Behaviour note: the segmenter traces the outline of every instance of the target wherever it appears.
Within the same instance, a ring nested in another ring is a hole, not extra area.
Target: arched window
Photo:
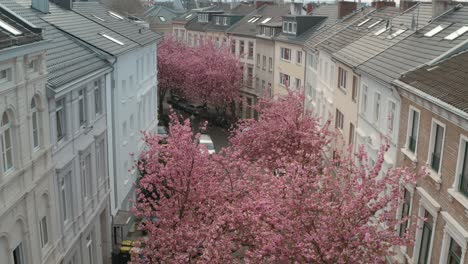
[[[4,112],[2,118],[0,126],[1,142],[1,146],[3,166],[3,172],[7,172],[13,168],[13,144],[10,118],[7,112]]]
[[[36,97],[34,97],[31,102],[31,110],[32,130],[32,137],[33,149],[35,150],[39,149],[40,144],[39,127],[39,115],[37,107],[37,101]]]

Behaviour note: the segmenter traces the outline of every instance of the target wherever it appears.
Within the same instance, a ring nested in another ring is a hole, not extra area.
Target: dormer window
[[[289,22],[285,21],[284,23],[283,21],[283,32],[285,33],[296,34],[297,30],[297,23],[295,22]]]
[[[228,17],[224,17],[223,20],[223,25],[228,25],[227,18]]]
[[[208,14],[204,13],[200,14],[198,14],[198,21],[201,22],[208,22]]]

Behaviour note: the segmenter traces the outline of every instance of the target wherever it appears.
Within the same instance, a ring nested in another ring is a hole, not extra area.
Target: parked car
[[[188,113],[196,115],[198,115],[203,111],[207,109],[207,105],[205,104],[202,105],[198,104],[192,104],[188,102],[184,99],[179,97],[176,95],[171,95],[171,96],[168,100],[168,101],[172,106],[175,109],[181,110]]]
[[[210,136],[205,134],[203,134],[200,136],[199,143],[206,146],[208,150],[209,154],[212,154],[216,152],[214,146],[214,145]]]

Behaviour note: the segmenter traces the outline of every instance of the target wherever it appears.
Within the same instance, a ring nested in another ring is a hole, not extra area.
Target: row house
[[[256,104],[257,98],[263,96],[269,88],[271,91],[271,86],[273,79],[273,69],[274,47],[271,38],[277,35],[274,30],[279,33],[278,26],[270,26],[284,15],[289,14],[289,9],[287,6],[273,5],[273,1],[256,1],[257,9],[247,15],[228,30],[231,53],[239,57],[242,67],[244,84],[241,90],[243,99],[238,108],[238,115],[243,118],[251,118],[257,115],[252,109],[252,105]],[[259,43],[263,47],[258,47]],[[261,43],[260,39],[265,40]]]
[[[418,180],[414,186],[404,186],[405,196],[398,217],[413,216],[410,221],[402,224],[397,230],[402,235],[414,220],[417,227],[414,236],[414,245],[401,249],[401,263],[405,260],[410,263],[468,263],[468,99],[468,54],[465,49],[461,54],[451,57],[452,53],[406,73],[398,80],[393,81],[401,97],[400,127],[398,133],[398,165],[411,167],[417,170],[425,167],[429,175]],[[459,24],[436,33],[433,37],[439,34],[445,38],[451,35]],[[421,34],[431,33],[432,27],[427,27]],[[459,12],[457,20],[467,15]]]
[[[13,263],[104,263],[109,259],[110,244],[105,242],[110,240],[109,193],[109,176],[106,169],[107,155],[105,96],[106,81],[111,68],[108,63],[65,33],[44,21],[57,9],[53,5],[49,7],[49,1],[32,1],[32,7],[23,6],[13,1],[2,1],[3,5],[44,30],[44,37],[48,42],[46,57],[41,58],[42,63],[35,66],[43,73],[48,73],[45,81],[47,85],[43,92],[30,104],[32,109],[42,112],[39,119],[43,124],[39,133],[41,140],[50,144],[50,152],[56,169],[52,171],[51,179],[53,187],[45,197],[35,199],[40,201],[50,197],[50,204],[46,207],[39,205],[30,211],[41,210],[50,214],[50,218],[44,216],[39,225],[42,234],[42,252],[33,255],[43,257],[24,259],[15,256]],[[37,119],[32,112],[31,119]],[[51,249],[56,247],[55,254]]]
[[[0,258],[2,263],[56,263],[59,258],[58,245],[59,239],[57,216],[55,208],[56,200],[56,191],[54,187],[54,175],[51,144],[48,137],[49,133],[49,118],[47,112],[47,101],[46,92],[47,72],[45,64],[48,41],[44,39],[42,29],[14,13],[2,5],[0,9],[0,95],[2,99],[0,103],[0,149],[1,153],[0,164]]]
[[[349,121],[354,123],[352,128],[356,131],[356,145],[364,145],[369,157],[371,166],[376,161],[381,144],[388,140],[389,149],[385,155],[383,170],[395,167],[396,159],[396,132],[399,101],[397,94],[392,91],[390,84],[385,85],[384,81],[380,80],[373,75],[362,69],[375,57],[389,49],[410,36],[431,20],[431,3],[415,3],[406,10],[397,10],[397,15],[382,23],[383,21],[370,28],[368,33],[336,53],[335,58],[341,62],[338,79],[346,79],[348,74],[353,81],[346,87],[352,87],[352,96],[337,92],[335,96],[336,108],[346,103],[353,105],[353,114],[347,116]],[[357,21],[362,24],[361,26],[366,28],[371,26],[370,21]],[[353,136],[354,131],[350,129],[347,135]],[[396,8],[386,7],[389,9]]]
[[[175,39],[179,41],[186,42],[187,40],[186,26],[190,21],[198,19],[197,14],[196,16],[196,11],[192,10],[172,19],[172,35]]]
[[[179,8],[173,8],[167,7],[163,5],[153,5],[142,15],[142,19],[146,22],[151,30],[158,33],[163,35],[172,34],[173,30],[173,19],[178,17],[186,13],[184,9],[180,6]]]

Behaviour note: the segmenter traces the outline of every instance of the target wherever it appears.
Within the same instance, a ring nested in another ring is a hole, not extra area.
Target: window
[[[260,81],[258,77],[256,77],[255,82],[255,88],[258,89],[259,87],[259,85]]]
[[[430,164],[431,169],[438,173],[439,173],[441,162],[441,158],[443,149],[444,135],[444,130],[445,130],[443,126],[433,120],[432,124],[431,137],[430,154],[429,152]]]
[[[38,68],[38,59],[33,59],[29,61],[28,66],[28,72],[32,73],[33,72],[37,72]]]
[[[280,53],[281,51],[280,58],[283,60],[290,61],[291,59],[291,49],[287,48],[282,48],[284,47],[280,48]]]
[[[36,150],[38,149],[40,145],[39,138],[39,114],[37,108],[36,97],[33,97],[32,101],[31,99],[31,106],[30,104],[31,109],[31,113],[32,131],[32,137],[33,149]]]
[[[311,68],[313,68],[314,62],[314,57],[312,53],[308,53],[307,56],[308,56],[307,61],[308,66]]]
[[[235,40],[231,40],[231,53],[234,54],[236,53],[236,41]]]
[[[247,68],[247,85],[250,87],[252,87],[253,77],[253,67],[249,66]]]
[[[418,138],[419,120],[419,111],[415,110],[410,107],[409,114],[408,132],[407,145],[407,149],[413,153],[416,153],[417,142]]]
[[[390,136],[393,135],[394,131],[395,118],[396,112],[396,106],[395,102],[391,101],[389,101],[388,106],[388,123],[387,128],[388,126],[388,132]]]
[[[271,83],[268,83],[268,94],[270,98],[273,97],[273,91]]]
[[[245,108],[247,108],[246,111],[246,117],[247,119],[252,118],[252,98],[246,98],[247,107]]]
[[[102,91],[101,86],[101,81],[99,80],[95,81],[94,82],[94,95],[95,111],[96,115],[99,115],[103,113]],[[133,77],[130,77],[131,81],[131,87],[133,82]]]
[[[192,44],[192,34],[190,33],[188,33],[188,37],[187,41],[189,46],[193,45]]]
[[[10,81],[11,81],[11,69],[2,69],[4,70],[0,70],[0,83],[6,83]]]
[[[286,74],[280,73],[280,84],[284,86],[289,87],[290,83],[290,76]]]
[[[240,52],[241,57],[243,57],[245,52],[244,47],[244,42],[242,39],[240,42],[240,49],[239,54]]]
[[[335,127],[341,130],[343,130],[344,124],[344,116],[337,108],[336,110]]]
[[[388,36],[387,38],[392,39],[398,36],[406,31],[406,29],[400,29],[396,31]]]
[[[273,62],[271,57],[269,57],[269,72],[272,72],[273,70]]]
[[[249,47],[248,54],[248,58],[251,59],[253,58],[254,52],[254,43],[252,42],[248,42],[248,49]]]
[[[85,199],[89,199],[91,194],[91,156],[92,155],[88,154],[86,156],[81,159],[81,168],[82,192],[83,196]]]
[[[13,35],[16,36],[22,35],[23,33],[14,27],[7,23],[2,20],[0,20],[0,27],[7,31]]]
[[[67,175],[60,178],[60,203],[62,211],[63,221],[66,222],[71,218],[71,199],[70,201],[71,196],[69,182],[71,178],[71,172],[67,172],[69,173]]]
[[[198,14],[198,18],[199,22],[208,22],[208,14],[204,13],[206,14],[201,13],[203,14]]]
[[[450,243],[448,255],[447,264],[460,264],[462,259],[462,249],[460,245],[452,238],[450,239]]]
[[[295,78],[295,87],[298,91],[301,87],[301,80],[297,78]]]
[[[403,220],[399,227],[399,236],[402,237],[406,232],[409,225],[409,219],[405,219],[409,217],[410,213],[411,199],[411,195],[409,191],[405,188],[404,190],[403,203],[401,209],[401,218],[399,219]]]
[[[302,64],[302,51],[297,51],[296,54],[296,63],[298,64]]]
[[[218,16],[216,17],[215,18],[215,24],[218,25],[220,24],[220,17]]]
[[[357,76],[354,75],[353,77],[352,92],[352,98],[353,102],[356,102],[357,98],[357,94],[358,82]]]
[[[48,236],[47,221],[47,217],[45,216],[40,220],[39,224],[41,244],[42,248],[46,245],[47,245],[48,241]]]
[[[266,56],[263,56],[262,70],[266,70]]]
[[[87,243],[86,244],[87,251],[88,255],[88,263],[90,264],[94,264],[94,254],[93,243],[92,238],[90,233],[86,238]]]
[[[454,40],[468,31],[468,26],[462,26],[462,27],[458,29],[454,32],[450,34],[443,39],[447,40]]]
[[[86,122],[86,114],[85,95],[85,89],[81,89],[78,93],[78,102],[79,122],[80,126],[84,126]]]
[[[295,34],[297,29],[297,23],[295,22],[289,22],[285,21],[284,23],[283,21],[283,31],[284,33],[288,33]]]
[[[346,85],[347,71],[340,67],[339,66],[338,77],[338,86],[341,88],[346,89]]]
[[[367,111],[368,97],[368,86],[365,84],[363,84],[362,87],[362,96],[361,111],[364,115]]]
[[[227,21],[227,17],[224,17],[223,20],[223,25],[228,25]]]
[[[353,123],[350,123],[349,138],[348,142],[350,143],[348,144],[353,144],[354,142],[355,127]]]
[[[419,251],[418,264],[424,264],[428,263],[429,258],[429,254],[431,243],[433,227],[433,216],[426,210],[424,210],[424,218],[427,220],[423,222],[421,241]]]
[[[428,37],[432,37],[442,31],[446,26],[439,25],[436,27],[424,34],[424,36]]]
[[[257,59],[256,64],[257,68],[260,68],[260,63],[261,63],[260,59],[260,55],[261,54],[257,53]]]
[[[110,11],[108,11],[108,14],[113,17],[120,20],[124,20],[124,18],[118,14],[114,12]]]
[[[103,33],[100,33],[98,34],[105,38],[121,46],[125,45],[124,44],[124,43],[108,35]]]
[[[241,82],[244,83],[245,82],[245,78],[244,73],[245,75],[244,71],[244,67],[242,64],[241,69]]]
[[[460,141],[459,152],[458,162],[457,167],[457,175],[459,176],[458,181],[459,179],[458,185],[456,181],[454,188],[455,188],[466,197],[468,197],[468,138],[462,137]]]
[[[377,92],[375,92],[374,101],[375,99],[374,106],[374,121],[376,124],[379,120],[380,115],[381,101],[381,94]]]
[[[26,263],[23,250],[22,244],[21,241],[17,247],[13,250],[13,264],[24,264]]]
[[[8,113],[4,111],[2,118],[0,131],[1,135],[1,137],[2,143],[1,141],[2,152],[3,172],[7,172],[13,169],[13,139],[12,128],[10,118]]]
[[[262,80],[261,85],[261,95],[264,96],[265,96],[265,88],[266,84],[265,80]]]
[[[104,180],[105,175],[106,161],[105,143],[104,139],[102,139],[97,143],[96,148],[96,153],[97,159],[96,164],[97,178],[100,180]]]

